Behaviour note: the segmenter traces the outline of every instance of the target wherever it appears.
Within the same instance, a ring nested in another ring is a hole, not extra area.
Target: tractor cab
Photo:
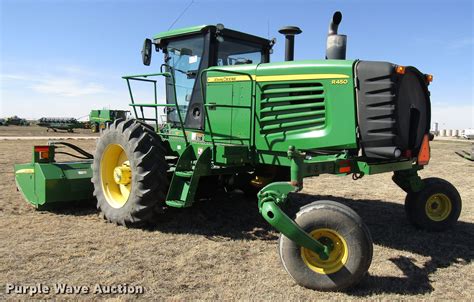
[[[164,62],[161,69],[173,75],[166,78],[166,95],[167,103],[172,106],[167,106],[167,123],[178,126],[181,119],[185,128],[198,129],[204,129],[203,111],[203,102],[201,88],[201,71],[213,66],[222,66],[265,63],[269,62],[271,48],[274,42],[263,38],[225,28],[222,24],[216,25],[204,25],[168,31],[155,35],[152,41],[147,39],[144,44],[144,48],[142,52],[144,64],[150,65],[152,44],[156,51],[164,52]],[[176,99],[179,109],[174,105]]]

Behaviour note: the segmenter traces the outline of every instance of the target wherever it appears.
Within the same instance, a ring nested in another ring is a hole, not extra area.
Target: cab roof
[[[193,34],[200,32],[209,27],[216,27],[213,25],[197,25],[199,26],[195,26],[178,29],[175,29],[163,32],[157,34],[152,38],[157,39],[164,39],[181,36]]]
[[[163,32],[157,34],[152,38],[155,40],[163,40],[190,35],[196,34],[202,32],[204,32],[210,29],[215,29],[217,25],[211,25],[201,25],[183,28],[179,29],[175,29]],[[236,37],[240,37],[261,44],[269,44],[270,40],[260,37],[256,36],[246,33],[233,30],[227,28],[223,28],[225,29],[221,31],[226,35],[227,34]]]

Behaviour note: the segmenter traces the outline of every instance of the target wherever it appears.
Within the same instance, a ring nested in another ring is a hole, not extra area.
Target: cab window
[[[224,66],[246,64],[258,64],[262,62],[263,58],[262,45],[255,44],[244,41],[239,40],[226,37],[223,42],[218,43],[217,66]]]

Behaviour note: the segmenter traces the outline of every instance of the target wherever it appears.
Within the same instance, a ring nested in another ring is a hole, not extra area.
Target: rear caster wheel
[[[312,203],[301,208],[296,215],[295,222],[310,235],[331,248],[329,259],[323,260],[315,253],[308,249],[299,246],[284,235],[280,235],[279,246],[280,258],[285,269],[292,278],[299,284],[308,288],[323,291],[340,291],[348,288],[359,282],[367,272],[371,263],[373,251],[372,240],[369,231],[358,214],[348,207],[336,202],[323,200]]]
[[[408,193],[405,202],[405,210],[409,221],[416,227],[430,231],[443,231],[452,227],[457,221],[460,215],[462,204],[461,198],[458,192],[454,186],[445,180],[437,178],[428,178],[423,180],[424,187],[421,191]]]

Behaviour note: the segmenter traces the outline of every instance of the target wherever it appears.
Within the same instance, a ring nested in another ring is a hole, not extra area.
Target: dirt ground
[[[305,190],[294,203],[294,207],[319,199],[334,199],[350,206],[363,218],[371,231],[374,242],[374,258],[367,277],[355,288],[345,293],[325,293],[309,290],[296,285],[283,269],[277,253],[277,232],[273,231],[260,216],[255,202],[245,199],[241,193],[222,194],[211,200],[201,202],[186,210],[170,210],[153,230],[128,229],[107,223],[99,216],[92,203],[49,212],[36,211],[26,203],[16,190],[14,181],[13,164],[31,160],[31,147],[44,141],[23,141],[0,141],[0,172],[3,180],[0,185],[0,299],[25,299],[29,296],[5,295],[5,284],[32,285],[41,283],[52,287],[56,283],[91,286],[97,284],[108,285],[124,283],[143,286],[146,292],[141,295],[36,295],[35,298],[72,299],[131,299],[135,298],[169,300],[201,299],[206,300],[312,300],[341,299],[360,300],[455,299],[472,300],[474,293],[474,177],[474,164],[455,155],[454,150],[471,148],[465,143],[434,141],[432,145],[432,163],[421,173],[422,177],[442,177],[453,183],[463,197],[463,210],[456,228],[443,233],[430,233],[413,228],[406,220],[403,205],[405,193],[392,183],[390,174],[365,177],[355,182],[348,177],[322,176],[305,180]],[[78,145],[90,151],[94,149],[95,141],[77,141]]]

